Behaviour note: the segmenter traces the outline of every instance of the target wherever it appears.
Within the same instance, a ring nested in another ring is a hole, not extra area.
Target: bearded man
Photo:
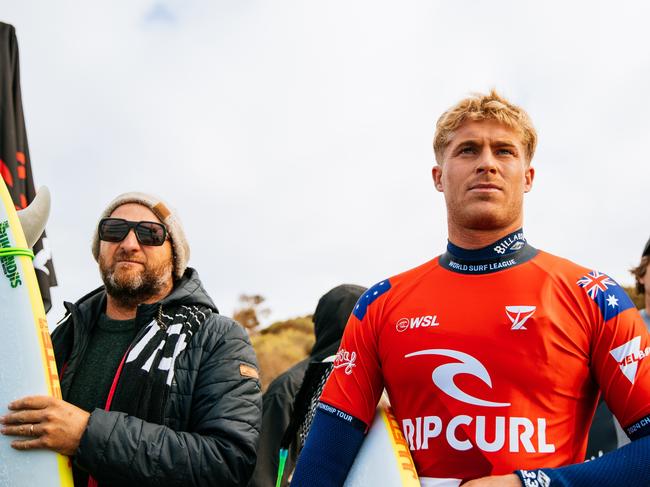
[[[22,436],[11,444],[16,449],[46,448],[72,457],[75,486],[246,485],[254,468],[261,415],[261,395],[256,358],[245,331],[235,322],[222,316],[204,289],[195,270],[187,267],[190,249],[176,214],[162,200],[143,193],[125,193],[110,203],[99,222],[92,247],[104,285],[74,303],[65,303],[67,314],[52,336],[64,400],[38,396],[20,399],[9,405],[10,413],[0,419],[3,434]]]

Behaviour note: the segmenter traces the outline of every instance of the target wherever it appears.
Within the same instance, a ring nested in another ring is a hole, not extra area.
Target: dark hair
[[[648,266],[650,262],[650,255],[644,255],[641,259],[640,264],[636,267],[629,270],[634,275],[636,279],[635,283],[637,292],[642,295],[645,294],[645,287],[639,280],[645,276]]]

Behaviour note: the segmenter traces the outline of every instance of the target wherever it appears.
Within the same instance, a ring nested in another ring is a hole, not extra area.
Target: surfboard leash
[[[0,258],[7,257],[17,256],[28,257],[33,260],[35,256],[32,250],[24,248],[12,247],[7,247],[5,248],[0,248]]]
[[[282,480],[284,472],[286,462],[288,455],[288,450],[282,447],[279,452],[279,462],[277,478],[275,487],[281,487]]]

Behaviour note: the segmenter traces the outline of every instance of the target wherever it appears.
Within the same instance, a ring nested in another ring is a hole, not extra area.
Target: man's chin
[[[116,269],[111,277],[112,282],[117,286],[121,288],[128,289],[136,290],[142,283],[142,272],[135,269]]]
[[[171,262],[154,268],[149,268],[141,264],[124,261],[117,262],[107,269],[100,258],[100,271],[107,293],[123,306],[132,307],[144,302],[160,293],[171,280]]]
[[[512,218],[503,212],[502,208],[494,207],[488,204],[484,204],[477,208],[474,204],[474,208],[470,207],[466,208],[462,215],[457,221],[464,227],[468,229],[479,230],[496,230],[510,225]]]

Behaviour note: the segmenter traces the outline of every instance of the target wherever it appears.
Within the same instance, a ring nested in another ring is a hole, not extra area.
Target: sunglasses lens
[[[136,234],[138,239],[141,244],[153,246],[160,246],[165,242],[166,236],[166,230],[164,225],[153,222],[139,222],[136,228]]]
[[[118,219],[105,219],[100,222],[99,229],[99,235],[101,240],[112,242],[119,242],[124,239],[129,230],[129,226],[126,221]]]

